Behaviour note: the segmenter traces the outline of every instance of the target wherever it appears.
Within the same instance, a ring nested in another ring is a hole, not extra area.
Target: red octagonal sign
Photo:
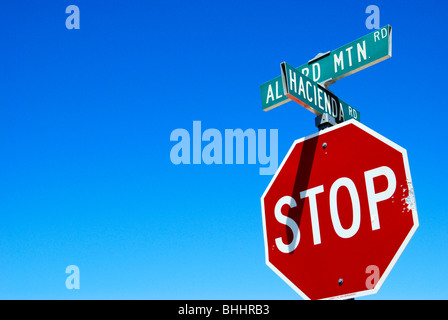
[[[376,293],[381,286],[418,226],[417,213],[406,150],[373,131],[355,120],[351,120],[295,141],[269,185],[261,199],[262,206],[266,261],[267,265],[305,299],[351,298]]]

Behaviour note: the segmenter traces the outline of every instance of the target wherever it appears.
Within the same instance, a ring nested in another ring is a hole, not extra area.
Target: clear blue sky
[[[296,293],[265,265],[260,198],[272,177],[259,175],[259,164],[229,165],[174,165],[170,159],[170,133],[181,127],[192,133],[193,120],[201,121],[203,129],[278,129],[278,155],[280,163],[293,141],[316,132],[313,114],[292,102],[267,112],[261,110],[259,85],[279,75],[282,60],[298,67],[319,53],[335,49],[370,32],[365,25],[367,5],[374,4],[380,8],[380,24],[393,26],[393,54],[392,58],[341,80],[331,87],[334,93],[361,111],[363,123],[407,149],[416,197],[420,226],[378,294],[361,299],[446,299],[448,295],[448,211],[446,203],[447,153],[444,109],[447,105],[444,89],[447,71],[445,33],[447,4],[441,1],[409,2],[381,1],[107,1],[6,1],[0,11],[0,258],[0,299],[301,299]],[[79,291],[65,288],[67,265],[78,265],[81,274]],[[65,7],[77,4],[81,13],[79,30],[67,30]]]

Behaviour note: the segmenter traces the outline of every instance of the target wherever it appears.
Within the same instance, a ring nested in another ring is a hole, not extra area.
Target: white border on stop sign
[[[269,261],[269,252],[268,248],[265,215],[264,198],[279,174],[294,148],[297,144],[302,142],[338,129],[344,126],[352,124],[363,130],[379,140],[400,152],[403,156],[403,160],[408,188],[410,193],[413,189],[408,158],[406,149],[405,149],[366,126],[356,120],[352,119],[294,141],[288,152],[280,165],[261,198],[263,228],[265,247],[265,259],[266,265],[270,268],[293,289],[303,298],[309,300],[310,298],[296,286],[273,265]],[[377,293],[405,248],[414,234],[419,225],[414,194],[408,194],[410,195],[413,208],[411,208],[414,224],[410,231],[379,280],[373,289],[369,289],[361,291],[343,295],[325,298],[324,300],[329,299],[339,299],[354,298]]]

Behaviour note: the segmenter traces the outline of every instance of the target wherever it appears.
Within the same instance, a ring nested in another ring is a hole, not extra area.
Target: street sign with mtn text
[[[315,82],[328,86],[340,79],[357,72],[391,57],[392,55],[392,27],[387,25],[339,48],[320,55],[295,69]],[[281,76],[276,78],[265,83],[260,86],[262,105],[263,110],[267,111],[290,101],[283,89]]]

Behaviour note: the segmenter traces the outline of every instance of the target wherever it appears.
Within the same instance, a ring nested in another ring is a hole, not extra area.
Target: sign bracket
[[[320,131],[330,127],[336,124],[336,121],[334,117],[326,113],[325,113],[321,115],[323,116],[316,116],[315,120],[315,124],[316,126],[319,130]]]
[[[328,51],[324,53],[321,53],[317,54],[314,58],[308,61],[308,64],[311,64],[316,61],[324,57],[328,56],[331,52],[332,51]]]

